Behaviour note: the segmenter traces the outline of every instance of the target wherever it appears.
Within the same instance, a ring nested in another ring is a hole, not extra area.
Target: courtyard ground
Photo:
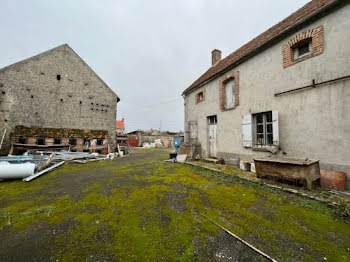
[[[28,183],[20,181],[0,181],[0,261],[172,261],[176,260],[189,261],[265,261],[261,256],[239,242],[199,214],[202,213],[279,261],[350,261],[350,221],[338,215],[336,211],[321,203],[241,179],[234,175],[223,178],[222,174],[189,165],[166,163],[169,151],[162,149],[137,150],[133,155],[112,161],[95,162],[83,165],[77,164],[68,164],[59,169]]]

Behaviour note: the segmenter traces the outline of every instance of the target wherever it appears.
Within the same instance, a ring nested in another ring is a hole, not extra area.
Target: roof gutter
[[[189,93],[202,86],[221,75],[227,72],[238,65],[246,61],[257,54],[265,50],[281,40],[281,39],[286,37],[290,34],[300,29],[305,26],[305,25],[325,16],[334,11],[350,3],[350,0],[335,0],[335,1],[321,8],[317,11],[301,20],[297,23],[276,36],[257,48],[254,49],[239,59],[235,62],[224,69],[218,72],[203,82],[199,84],[191,89],[187,91],[185,90],[182,95],[184,96]]]

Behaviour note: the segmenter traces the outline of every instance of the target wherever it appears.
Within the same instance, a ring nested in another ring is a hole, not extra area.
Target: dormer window
[[[205,91],[202,91],[196,94],[196,98],[195,100],[196,104],[201,102],[205,101]]]

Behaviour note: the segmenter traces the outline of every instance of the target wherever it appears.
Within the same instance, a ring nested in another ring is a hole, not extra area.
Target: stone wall
[[[54,128],[64,128],[90,130],[107,130],[110,148],[114,151],[116,134],[115,125],[118,97],[68,45],[63,45],[46,52],[4,68],[0,70],[0,136],[6,128],[7,134],[0,154],[7,154],[10,148],[10,139],[9,135],[14,127],[18,125]]]

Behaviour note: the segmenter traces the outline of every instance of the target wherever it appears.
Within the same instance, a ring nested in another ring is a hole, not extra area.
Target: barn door
[[[211,116],[209,117],[208,118],[208,137],[209,157],[217,158],[217,120],[216,116]]]

